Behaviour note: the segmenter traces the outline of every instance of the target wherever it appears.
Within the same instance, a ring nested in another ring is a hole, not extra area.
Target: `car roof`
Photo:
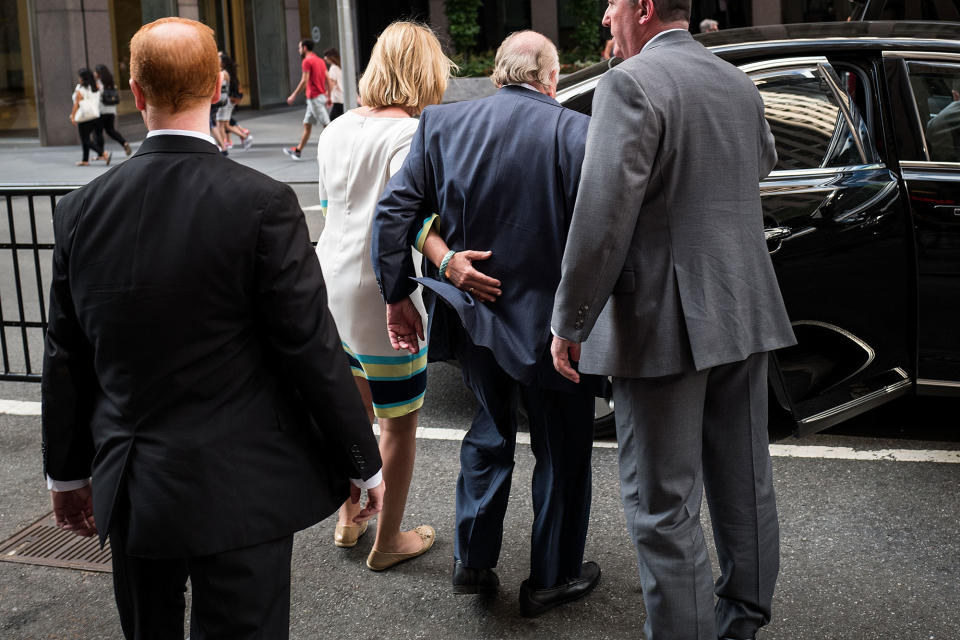
[[[960,23],[945,22],[868,21],[864,22],[836,22],[771,25],[725,30],[709,34],[698,34],[695,38],[719,56],[730,61],[738,61],[772,54],[801,55],[813,52],[841,51],[890,50],[942,51],[960,53]]]
[[[904,51],[931,51],[960,53],[960,22],[867,21],[863,22],[836,22],[769,25],[723,30],[712,33],[694,35],[695,39],[722,58],[738,64],[773,55],[798,56],[843,51],[895,50]],[[564,77],[558,82],[558,92],[603,74],[608,69],[623,61],[615,58],[596,64]]]

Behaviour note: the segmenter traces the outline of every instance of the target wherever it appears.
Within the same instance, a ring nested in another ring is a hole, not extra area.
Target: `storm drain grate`
[[[80,570],[106,572],[111,572],[111,552],[109,541],[101,551],[97,535],[87,539],[57,528],[52,511],[36,522],[0,544],[0,561],[66,568]]]

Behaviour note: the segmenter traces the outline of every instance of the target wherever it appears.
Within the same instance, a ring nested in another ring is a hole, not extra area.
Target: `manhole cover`
[[[55,525],[53,513],[50,512],[35,523],[0,544],[0,561],[67,568],[80,570],[106,572],[111,572],[111,553],[109,541],[101,551],[97,535],[87,539],[59,529]]]

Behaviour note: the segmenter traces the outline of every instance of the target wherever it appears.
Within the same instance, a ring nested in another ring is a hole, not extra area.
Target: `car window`
[[[778,156],[776,170],[792,170],[859,165],[865,162],[838,101],[818,66],[755,72],[751,75],[764,101],[765,114],[775,139]],[[855,109],[854,103],[842,93],[849,109]]]
[[[844,103],[848,108],[854,128],[863,145],[865,158],[868,163],[877,162],[879,158],[877,151],[882,144],[882,137],[873,137],[874,125],[874,110],[868,77],[863,69],[854,66],[843,62],[833,63],[833,68],[837,75],[838,81],[838,87],[842,94]]]
[[[920,123],[924,131],[926,146],[930,161],[943,162],[960,162],[960,65],[920,62],[910,62],[908,65],[910,84],[913,91]],[[928,158],[919,157],[905,159],[924,160]]]

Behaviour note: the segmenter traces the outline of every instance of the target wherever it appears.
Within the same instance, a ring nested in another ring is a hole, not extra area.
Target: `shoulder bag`
[[[79,123],[94,120],[100,117],[100,93],[91,91],[85,87],[81,87],[77,90],[80,96],[80,99],[76,113],[74,115],[74,120]]]

